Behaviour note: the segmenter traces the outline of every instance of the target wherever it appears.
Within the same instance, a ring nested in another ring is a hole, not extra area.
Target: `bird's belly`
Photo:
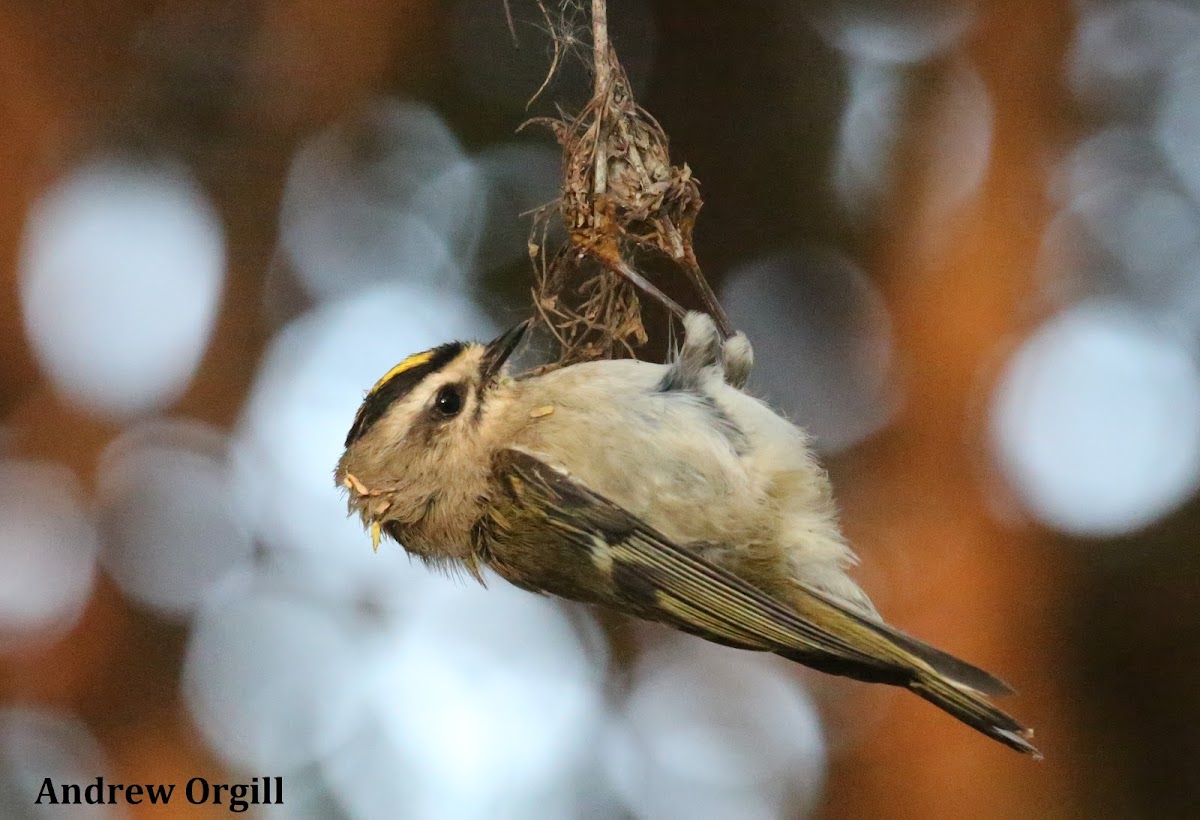
[[[732,443],[708,416],[711,410],[688,400],[675,400],[669,395],[662,397],[652,395],[632,400],[620,415],[601,412],[586,404],[556,407],[555,412],[532,425],[520,443],[544,455],[590,489],[617,504],[678,543],[698,542],[736,544],[760,537],[765,533],[766,493],[750,473]]]

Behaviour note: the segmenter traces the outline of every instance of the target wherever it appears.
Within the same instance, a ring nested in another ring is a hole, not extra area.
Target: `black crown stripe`
[[[442,369],[457,357],[466,348],[462,342],[455,342],[442,345],[429,351],[428,359],[417,365],[402,369],[393,368],[391,377],[386,377],[369,392],[360,407],[345,442],[345,447],[349,447],[366,433],[384,414],[391,405],[409,395],[415,387],[429,375]]]

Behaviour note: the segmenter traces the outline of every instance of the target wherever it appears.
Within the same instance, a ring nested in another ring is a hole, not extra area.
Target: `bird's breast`
[[[531,384],[512,411],[523,416],[513,443],[541,455],[593,490],[679,542],[706,541],[736,543],[755,538],[765,526],[765,486],[747,467],[741,434],[711,399],[683,391],[658,390],[665,367],[650,364],[606,362],[597,365],[625,365],[615,374],[598,367],[592,375],[576,366],[549,375],[566,374],[561,383]]]

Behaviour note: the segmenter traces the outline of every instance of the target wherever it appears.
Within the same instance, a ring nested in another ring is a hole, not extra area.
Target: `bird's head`
[[[366,394],[346,438],[344,452],[335,471],[335,480],[349,490],[349,505],[370,529],[377,548],[381,531],[392,535],[411,551],[433,558],[462,556],[428,554],[465,549],[466,545],[434,545],[439,537],[447,537],[474,513],[491,460],[482,433],[488,419],[489,405],[506,371],[505,364],[523,337],[528,323],[519,324],[489,343],[452,342],[408,357],[385,373]]]

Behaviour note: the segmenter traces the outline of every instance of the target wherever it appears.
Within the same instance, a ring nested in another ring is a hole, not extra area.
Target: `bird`
[[[333,478],[346,492],[349,514],[359,516],[376,549],[387,536],[430,567],[485,580],[485,569],[522,589],[604,607],[737,648],[771,653],[826,673],[905,688],[1006,747],[1040,758],[1030,730],[990,701],[1013,691],[999,678],[888,625],[850,573],[858,560],[840,530],[831,484],[804,431],[745,389],[755,356],[744,332],[723,339],[708,314],[690,311],[683,319],[683,342],[666,364],[624,358],[586,361],[543,372],[510,373],[509,360],[531,324],[524,321],[488,343],[455,341],[406,357],[367,391],[350,428]]]

